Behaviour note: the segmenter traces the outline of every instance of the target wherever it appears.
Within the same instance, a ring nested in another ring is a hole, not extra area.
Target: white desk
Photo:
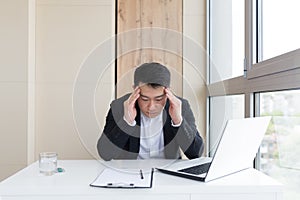
[[[131,167],[145,169],[151,167],[156,167],[164,165],[171,161],[163,160],[150,160],[120,161],[102,162],[94,160],[59,160],[58,165],[66,170],[64,173],[58,173],[52,176],[44,176],[39,173],[38,167],[38,163],[36,162],[0,183],[0,199],[5,200],[9,199],[36,200],[61,199],[65,200],[92,199],[108,199],[112,200],[117,199],[144,200],[153,199],[176,200],[197,200],[211,199],[234,200],[257,200],[261,199],[266,200],[278,200],[282,199],[282,185],[275,181],[271,178],[254,169],[248,169],[232,175],[206,183],[199,182],[178,177],[168,175],[155,171],[153,179],[153,187],[150,189],[114,189],[90,187],[89,185],[101,171],[105,166],[109,165],[121,168]]]

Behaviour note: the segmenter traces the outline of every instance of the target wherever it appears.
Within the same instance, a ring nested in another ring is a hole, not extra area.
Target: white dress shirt
[[[140,147],[139,152],[138,159],[142,159],[161,158],[165,158],[164,153],[164,147],[163,126],[163,112],[161,112],[158,116],[154,118],[150,118],[146,116],[141,112],[141,121],[140,142]]]
[[[154,118],[150,118],[146,116],[141,112],[140,111],[141,118],[140,129],[141,127],[140,134],[140,143],[139,154],[137,159],[142,159],[161,158],[165,158],[164,153],[164,146],[163,125],[163,112],[161,112],[158,116]],[[123,117],[124,121],[129,125],[131,126],[135,126],[136,125],[136,121],[135,120],[131,123],[130,123]],[[182,121],[182,117],[181,120],[179,124],[174,124],[172,120],[171,119],[171,123],[173,127],[177,127],[181,126]]]

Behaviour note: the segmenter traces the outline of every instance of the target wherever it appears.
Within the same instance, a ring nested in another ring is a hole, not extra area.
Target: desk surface
[[[58,166],[64,168],[65,172],[56,174],[52,176],[45,176],[39,173],[38,163],[36,162],[0,183],[0,199],[16,199],[20,198],[25,199],[49,199],[53,198],[58,199],[88,199],[99,199],[99,196],[111,199],[115,199],[127,197],[131,199],[151,199],[152,195],[166,199],[196,199],[201,198],[218,199],[218,197],[224,199],[234,199],[243,198],[245,194],[250,199],[263,197],[261,199],[281,199],[282,195],[282,185],[271,178],[256,170],[252,169],[245,170],[213,181],[206,183],[196,181],[168,175],[155,171],[153,179],[153,187],[150,189],[111,189],[90,187],[89,185],[105,167],[130,168],[135,168],[148,169],[151,167],[159,167],[169,164],[171,160],[140,160],[112,161],[108,162],[93,160],[58,160]]]

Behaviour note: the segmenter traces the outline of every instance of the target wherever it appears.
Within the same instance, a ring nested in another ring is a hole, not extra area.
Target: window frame
[[[210,36],[211,30],[210,24],[211,18],[211,0],[207,0],[207,48],[208,53],[207,58],[207,130],[207,138],[209,138],[210,101],[210,97],[241,94],[245,94],[245,117],[250,117],[259,116],[257,111],[258,105],[255,105],[255,93],[264,92],[285,90],[296,89],[300,89],[300,48],[269,59],[267,60],[261,61],[261,50],[262,46],[261,37],[262,32],[261,15],[261,0],[245,0],[245,43],[244,76],[240,76],[224,80],[210,84],[210,67],[212,63],[210,59],[211,51],[211,40]],[[256,3],[256,35],[253,34],[254,27],[253,26],[253,3]],[[254,36],[257,38],[255,53],[256,64],[253,61]]]

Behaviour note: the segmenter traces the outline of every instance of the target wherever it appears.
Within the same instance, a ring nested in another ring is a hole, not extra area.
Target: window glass
[[[284,198],[286,200],[300,199],[299,185],[300,185],[300,135],[300,90],[294,90],[290,91],[272,92],[260,93],[260,116],[273,116],[267,132],[260,148],[260,154],[259,165],[260,170],[278,180],[285,185]]]
[[[227,120],[232,119],[244,118],[244,95],[230,95],[232,96],[227,96],[211,97],[210,100],[210,117],[209,134],[209,147],[210,151],[209,154],[211,157],[214,153],[219,140],[221,136],[222,131],[225,125]]]
[[[244,45],[244,1],[238,0],[215,0],[210,2],[211,6],[210,15],[210,56],[211,60],[210,71],[210,83],[212,83],[231,78],[238,76],[243,75]]]
[[[300,46],[300,28],[299,24],[300,14],[299,10],[300,6],[300,0],[263,0],[262,3],[262,56],[263,60],[271,58],[299,48]]]

